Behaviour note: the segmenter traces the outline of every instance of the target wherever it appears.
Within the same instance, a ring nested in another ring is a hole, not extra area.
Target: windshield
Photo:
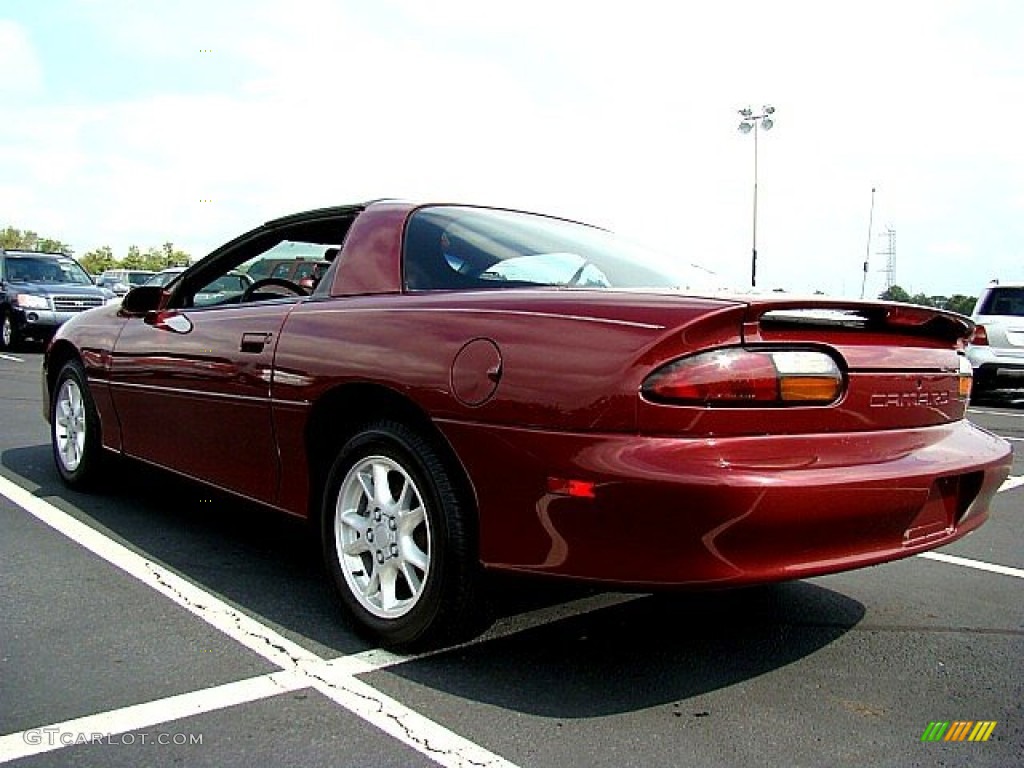
[[[127,280],[130,285],[135,286],[146,284],[149,279],[156,273],[145,271],[140,272],[131,272],[127,273]]]
[[[533,214],[446,206],[424,208],[412,215],[407,229],[404,255],[406,288],[417,290],[543,286],[597,288],[712,289],[715,274],[694,264],[680,263],[599,228]]]
[[[69,257],[51,258],[12,255],[7,254],[7,279],[12,282],[23,282],[61,284],[94,285],[92,279],[78,263]]]

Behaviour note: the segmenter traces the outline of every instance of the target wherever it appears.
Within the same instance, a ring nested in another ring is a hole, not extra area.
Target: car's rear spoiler
[[[848,301],[821,298],[792,300],[780,299],[748,300],[743,331],[745,340],[760,338],[760,328],[827,328],[832,331],[895,333],[939,339],[953,344],[967,342],[976,326],[968,317],[950,311],[910,304]]]

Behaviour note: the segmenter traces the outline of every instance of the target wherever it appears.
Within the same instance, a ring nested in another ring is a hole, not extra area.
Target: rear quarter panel
[[[296,308],[287,319],[276,353],[273,393],[284,475],[282,506],[303,514],[309,489],[297,490],[308,461],[303,438],[310,406],[337,386],[349,383],[374,383],[405,396],[445,430],[445,424],[483,424],[565,432],[629,432],[637,430],[637,391],[653,360],[708,344],[738,342],[740,305],[679,297],[632,299],[585,291],[537,291],[401,294],[339,298],[308,302]],[[477,405],[463,403],[453,392],[453,363],[468,341],[489,339],[501,353],[500,377],[492,396]]]

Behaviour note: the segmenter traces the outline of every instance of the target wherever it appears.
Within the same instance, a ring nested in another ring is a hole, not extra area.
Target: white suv
[[[980,394],[989,390],[1001,388],[1024,388],[1024,282],[1000,283],[994,280],[981,292],[971,317],[978,326],[965,352],[973,368],[974,378],[973,389]]]

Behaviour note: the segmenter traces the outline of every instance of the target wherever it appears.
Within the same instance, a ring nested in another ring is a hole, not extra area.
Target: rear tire
[[[98,414],[86,380],[84,369],[76,359],[65,364],[58,375],[51,401],[50,410],[51,440],[56,467],[62,479],[68,486],[78,489],[84,489],[96,486],[102,473],[103,452]]]
[[[433,441],[399,421],[382,421],[366,426],[345,444],[332,466],[325,489],[322,516],[322,538],[325,560],[341,598],[361,630],[389,647],[425,649],[456,642],[484,629],[489,620],[481,599],[481,572],[478,555],[474,507]]]

